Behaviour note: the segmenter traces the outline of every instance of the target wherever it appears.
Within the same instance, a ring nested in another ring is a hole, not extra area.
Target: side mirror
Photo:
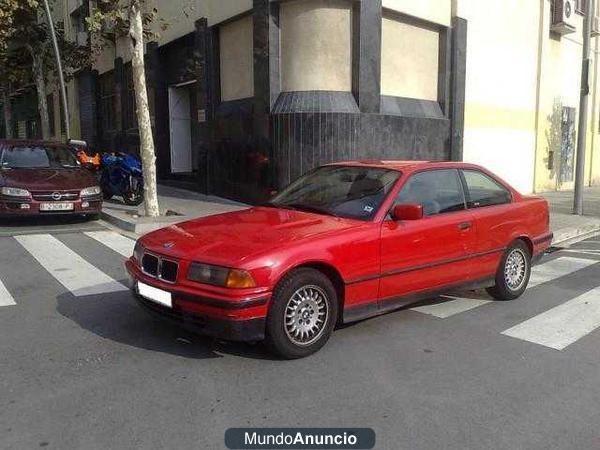
[[[391,213],[393,220],[397,221],[406,220],[418,220],[423,218],[423,208],[421,204],[396,204],[392,209]]]

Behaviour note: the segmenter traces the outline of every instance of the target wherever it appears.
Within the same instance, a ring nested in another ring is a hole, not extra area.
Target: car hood
[[[86,169],[80,168],[75,168],[71,169],[4,169],[0,170],[0,186],[18,187],[30,190],[63,190],[80,189],[99,184],[94,178]]]
[[[142,243],[151,251],[181,259],[193,260],[234,267],[248,259],[282,247],[300,243],[306,239],[313,239],[364,225],[362,221],[341,218],[298,211],[264,207],[257,207],[244,210],[216,215],[180,223],[149,233],[142,238]]]

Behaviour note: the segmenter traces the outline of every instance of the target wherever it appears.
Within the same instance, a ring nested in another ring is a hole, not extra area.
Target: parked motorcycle
[[[105,199],[109,199],[116,195],[122,197],[125,204],[137,206],[143,202],[143,181],[141,161],[136,157],[132,155],[123,153],[106,153],[102,155],[102,163],[103,169],[100,181],[101,188]]]

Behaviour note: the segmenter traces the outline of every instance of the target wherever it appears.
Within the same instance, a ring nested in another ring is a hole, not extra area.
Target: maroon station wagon
[[[0,140],[0,217],[19,216],[65,214],[78,214],[93,218],[97,218],[102,206],[102,194],[96,178],[86,169],[81,166],[70,146],[62,143],[42,141],[10,140]]]

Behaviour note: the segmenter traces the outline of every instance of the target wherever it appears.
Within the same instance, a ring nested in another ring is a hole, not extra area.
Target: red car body
[[[257,207],[176,224],[145,235],[138,241],[145,251],[178,264],[177,276],[172,283],[147,275],[133,256],[125,264],[132,279],[172,293],[172,308],[166,308],[137,295],[138,300],[149,309],[202,333],[234,340],[261,340],[265,333],[265,322],[274,289],[286,274],[298,267],[311,267],[323,272],[335,286],[340,304],[339,321],[346,323],[383,313],[454,288],[491,286],[504,251],[513,240],[522,239],[527,245],[534,261],[550,246],[552,235],[549,230],[548,204],[543,198],[522,195],[483,168],[471,164],[447,162],[395,162],[367,161],[339,163],[345,166],[385,167],[401,174],[372,220],[364,221],[269,207]],[[449,168],[478,170],[493,178],[510,192],[512,200],[506,204],[459,211],[416,220],[398,221],[390,219],[388,214],[398,193],[409,178],[417,172]],[[193,261],[246,270],[255,281],[256,287],[233,289],[190,281],[186,275]]]
[[[98,185],[97,179],[86,169],[82,167],[62,168],[16,168],[0,167],[0,187],[24,189],[29,191],[30,195],[26,197],[17,197],[0,194],[0,215],[5,217],[20,216],[67,214],[73,214],[96,215],[100,213],[102,205],[102,194],[81,196],[81,190]],[[61,143],[33,140],[0,140],[0,155],[5,148],[25,148],[29,146],[53,149],[59,148],[72,150],[67,146]],[[68,203],[73,208],[62,211],[40,211],[41,204],[55,204],[57,203]]]

